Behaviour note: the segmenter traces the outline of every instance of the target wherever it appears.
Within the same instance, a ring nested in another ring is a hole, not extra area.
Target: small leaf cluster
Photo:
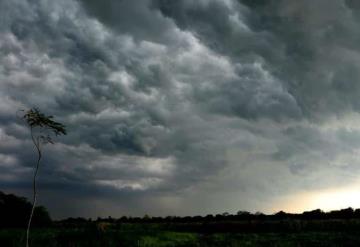
[[[57,136],[60,135],[66,135],[66,131],[65,127],[66,126],[61,123],[57,122],[53,120],[54,116],[48,116],[42,113],[36,108],[32,108],[32,109],[27,110],[23,116],[23,117],[32,130],[34,128],[39,128],[43,131],[49,131]],[[53,143],[49,134],[46,135],[41,135],[40,134],[39,139],[41,139],[43,143]]]

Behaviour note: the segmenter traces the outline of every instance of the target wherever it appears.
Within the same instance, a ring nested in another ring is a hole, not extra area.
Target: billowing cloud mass
[[[0,190],[29,196],[35,156],[28,129],[17,116],[17,110],[38,107],[41,111],[53,115],[67,126],[68,136],[56,138],[56,144],[46,146],[40,174],[40,203],[46,205],[54,217],[83,216],[87,217],[133,215],[186,215],[228,212],[240,210],[271,212],[282,209],[278,202],[291,195],[351,185],[359,180],[360,168],[360,4],[355,0],[279,0],[207,0],[195,1],[147,0],[141,1],[51,0],[0,0]]]

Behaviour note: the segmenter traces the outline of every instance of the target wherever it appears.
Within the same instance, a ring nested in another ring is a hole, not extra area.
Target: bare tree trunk
[[[33,130],[31,127],[31,134],[32,140],[37,150],[38,154],[38,158],[34,173],[33,180],[33,202],[31,211],[27,227],[26,236],[26,247],[29,247],[29,239],[31,223],[36,205],[37,198],[37,194],[36,179],[38,172],[42,156],[40,146],[40,142],[38,137],[35,141],[35,139],[33,134]]]

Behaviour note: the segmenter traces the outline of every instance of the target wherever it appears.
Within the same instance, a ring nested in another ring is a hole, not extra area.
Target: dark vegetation
[[[0,191],[0,228],[26,228],[26,227],[31,210],[32,204],[25,199],[27,198],[20,197],[10,194],[5,194]],[[45,207],[39,206],[34,209],[34,219],[33,223],[35,227],[47,227],[52,226],[52,222],[48,212]]]
[[[116,219],[111,217],[94,219],[76,218],[70,218],[58,221],[52,221],[44,207],[36,207],[33,222],[33,232],[30,241],[31,246],[132,246],[280,246],[360,246],[360,209],[354,210],[350,208],[328,212],[324,212],[318,209],[300,214],[289,214],[282,211],[271,215],[267,215],[260,213],[252,214],[243,210],[234,215],[226,213],[214,215],[179,217],[175,216],[161,217],[151,217],[146,215],[142,217],[123,217]],[[0,246],[23,246],[25,239],[25,229],[31,208],[31,204],[24,198],[9,194],[0,193]]]

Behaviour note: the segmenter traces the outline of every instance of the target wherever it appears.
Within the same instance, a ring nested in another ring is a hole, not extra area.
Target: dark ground
[[[226,213],[216,215],[179,217],[174,216],[162,217],[123,217],[116,219],[110,217],[96,220],[80,218],[71,218],[59,221],[53,221],[45,208],[40,206],[35,211],[30,238],[30,247],[126,247],[130,246],[141,247],[187,247],[196,246],[200,247],[217,246],[223,247],[252,246],[360,246],[360,210],[350,208],[328,212],[324,212],[318,209],[300,214],[290,214],[281,211],[273,215],[257,214],[241,211],[234,215]],[[25,231],[31,207],[31,203],[24,198],[0,192],[0,247],[10,247],[25,246]]]

